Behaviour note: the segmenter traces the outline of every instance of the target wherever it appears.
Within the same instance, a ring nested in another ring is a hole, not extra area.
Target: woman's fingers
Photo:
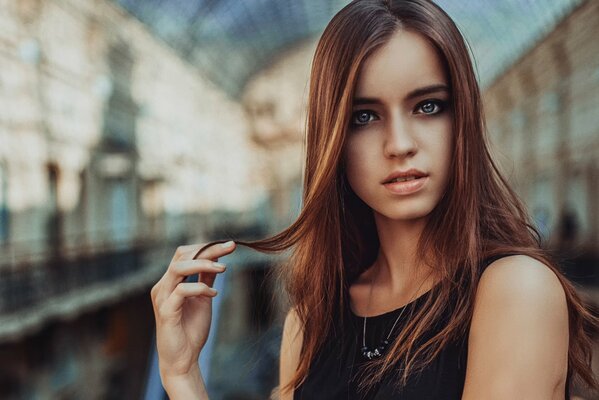
[[[192,259],[201,259],[199,258],[209,259],[215,261],[219,258],[232,252],[236,248],[236,244],[232,240],[226,243],[213,245],[205,249],[199,254],[200,249],[204,247],[206,243],[179,246],[176,250],[173,260]],[[231,245],[223,246],[228,243]]]
[[[234,241],[229,241],[224,243],[216,244],[205,249],[200,253],[199,252],[202,246],[198,246],[196,253],[192,257],[192,259],[197,259],[201,258],[215,260],[215,261],[220,257],[224,256],[230,253],[235,249],[236,245]]]
[[[197,273],[209,272],[214,274],[224,272],[226,268],[223,264],[214,262],[206,259],[200,259],[196,260],[185,260],[172,262],[164,275],[161,279],[161,285],[159,297],[167,298],[179,283],[184,281],[187,276]]]
[[[205,249],[199,254],[200,249],[206,244],[199,244],[179,246],[176,251],[170,264],[165,273],[152,289],[151,294],[152,299],[158,304],[168,298],[178,284],[182,283],[188,276],[195,273],[199,274],[198,280],[203,282],[210,286],[213,284],[216,274],[225,271],[219,264],[214,262],[219,258],[232,252],[236,246],[234,242],[231,241],[223,244],[216,244]],[[229,245],[223,246],[228,243]]]
[[[170,268],[175,275],[186,276],[191,275],[195,273],[206,272],[210,272],[217,273],[222,272],[227,268],[224,264],[205,259],[199,259],[195,260],[190,260],[178,261],[171,264]]]
[[[214,289],[209,287],[205,284],[200,282],[183,282],[178,284],[160,308],[160,317],[167,319],[172,316],[177,316],[186,297],[199,296],[215,297],[218,292]]]

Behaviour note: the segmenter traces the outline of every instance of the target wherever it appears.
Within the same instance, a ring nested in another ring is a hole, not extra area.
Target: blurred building
[[[208,384],[211,396],[217,399],[264,399],[278,383],[278,364],[282,322],[288,308],[287,300],[280,286],[276,286],[269,272],[278,265],[280,259],[270,256],[256,262],[247,262],[233,274],[229,275],[222,301],[220,316],[214,335],[215,350],[212,354]],[[259,156],[266,165],[265,176],[269,186],[271,229],[277,231],[286,228],[299,213],[301,205],[304,123],[310,63],[316,42],[313,38],[292,45],[266,67],[248,80],[241,94],[241,102],[248,119],[248,134],[257,146]],[[233,265],[239,265],[238,259],[248,259],[241,252],[229,261]]]
[[[567,259],[566,271],[573,280],[596,286],[599,282],[599,188],[599,118],[594,108],[599,102],[599,53],[595,38],[599,33],[599,2],[586,0],[558,24],[554,30],[536,42],[508,69],[485,90],[485,104],[495,155],[501,167],[527,205],[548,247],[555,249]]]
[[[205,239],[215,227],[233,217],[239,227],[253,224],[257,209],[268,216],[265,200],[268,187],[260,172],[265,168],[250,137],[244,108],[148,31],[144,25],[110,1],[16,0],[0,2],[0,359],[0,399],[41,398],[137,398],[143,390],[154,326],[148,288],[162,275],[177,245]]]
[[[553,30],[533,43],[518,59],[486,88],[484,98],[489,130],[495,156],[501,168],[527,206],[548,248],[552,249],[561,259],[564,273],[577,284],[586,300],[596,308],[599,303],[599,160],[599,117],[593,108],[599,104],[599,55],[596,38],[599,33],[599,1],[584,1],[561,20]],[[599,345],[594,351],[594,370],[599,372]],[[572,392],[586,398],[591,395],[575,387]]]
[[[320,31],[347,0],[264,1],[210,0],[4,0],[0,0],[0,358],[0,398],[162,399],[153,340],[154,323],[149,296],[150,287],[161,276],[178,244],[228,238],[250,239],[264,237],[287,226],[300,211],[304,148],[304,123],[310,65]],[[467,2],[438,0],[472,42],[482,86],[494,152],[502,168],[530,209],[548,245],[573,260],[567,270],[590,294],[597,283],[597,130],[592,105],[598,100],[599,64],[594,43],[599,15],[597,2],[589,0],[540,0],[526,5],[496,1]],[[215,284],[220,293],[214,301],[213,330],[200,360],[212,399],[264,399],[277,383],[280,333],[287,300],[268,275],[281,259],[241,249],[220,260],[231,267]]]

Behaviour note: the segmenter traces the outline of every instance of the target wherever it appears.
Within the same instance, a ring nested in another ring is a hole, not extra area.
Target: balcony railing
[[[145,290],[162,275],[174,250],[186,238],[180,237],[175,241],[162,238],[138,238],[125,243],[98,242],[93,246],[81,244],[63,248],[60,252],[44,250],[31,243],[14,246],[0,256],[0,341],[19,337],[42,326],[48,320],[54,318],[69,318],[123,297],[140,290]],[[5,250],[10,246],[3,244]],[[30,251],[37,247],[39,251]]]

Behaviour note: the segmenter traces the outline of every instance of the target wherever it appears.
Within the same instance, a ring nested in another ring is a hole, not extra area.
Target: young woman
[[[259,251],[275,252],[293,248],[289,263],[279,270],[292,304],[285,321],[280,361],[280,397],[284,399],[502,399],[553,400],[569,398],[569,387],[574,376],[595,390],[598,385],[591,369],[591,340],[599,321],[584,305],[573,287],[539,245],[539,238],[522,203],[509,187],[489,155],[480,93],[465,42],[449,16],[428,0],[353,0],[330,21],[318,44],[312,66],[307,123],[307,153],[304,180],[303,207],[297,220],[287,229],[273,237],[255,242],[236,241]],[[197,360],[209,332],[214,277],[225,269],[214,262],[235,249],[235,244],[218,242],[179,247],[162,279],[152,288],[161,376],[171,399],[207,398]],[[200,283],[183,282],[188,275],[199,273]]]

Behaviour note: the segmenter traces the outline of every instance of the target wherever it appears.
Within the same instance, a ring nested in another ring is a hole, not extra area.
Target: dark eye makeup
[[[428,99],[416,104],[415,110],[423,109],[423,112],[416,112],[416,114],[422,114],[426,116],[435,116],[445,111],[447,106],[448,101],[439,99]],[[350,122],[350,126],[358,128],[366,125],[372,121],[368,116],[376,116],[376,112],[369,109],[360,109],[352,113]],[[366,120],[359,118],[366,116]]]

